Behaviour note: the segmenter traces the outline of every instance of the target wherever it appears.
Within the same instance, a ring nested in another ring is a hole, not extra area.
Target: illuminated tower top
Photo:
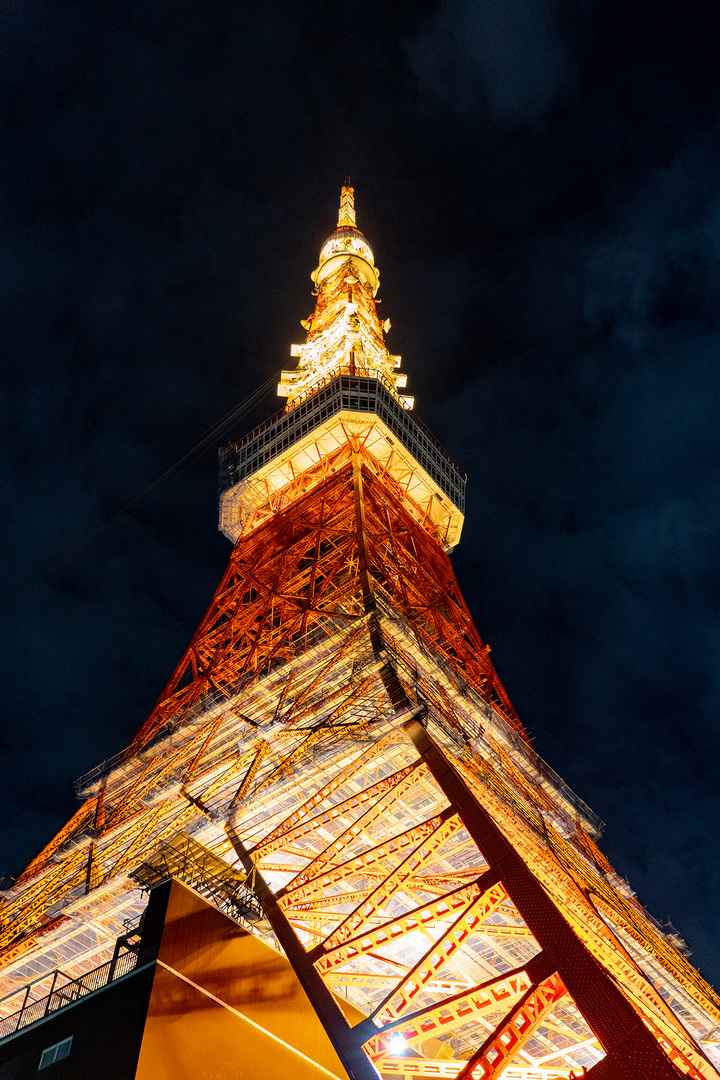
[[[307,332],[306,344],[291,346],[291,355],[298,358],[297,370],[283,371],[277,394],[288,398],[288,407],[293,407],[331,378],[341,373],[379,378],[406,409],[412,408],[413,399],[396,393],[406,385],[406,376],[397,373],[402,358],[390,354],[385,345],[384,332],[390,329],[390,320],[380,323],[374,299],[379,285],[379,274],[371,247],[356,225],[353,187],[343,186],[337,228],[326,240],[320,252],[318,268],[310,275],[316,287],[317,302],[313,314],[301,323]]]
[[[287,399],[285,409],[241,442],[221,451],[220,529],[234,542],[264,524],[268,519],[322,483],[354,456],[361,456],[363,466],[393,486],[397,497],[411,514],[448,551],[459,541],[464,515],[465,479],[440,445],[411,413],[415,400],[401,393],[408,377],[398,372],[402,358],[389,353],[383,336],[390,328],[390,319],[380,322],[375,303],[380,278],[372,249],[356,224],[353,187],[343,186],[337,226],[322,246],[317,267],[311,276],[315,287],[315,311],[302,324],[307,333],[306,343],[291,346],[291,355],[297,358],[297,368],[282,372],[278,395]]]

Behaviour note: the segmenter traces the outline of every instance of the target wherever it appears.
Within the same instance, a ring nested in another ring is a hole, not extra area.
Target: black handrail
[[[105,987],[110,983],[134,970],[138,966],[139,956],[135,949],[128,949],[111,960],[75,979],[68,979],[60,969],[47,973],[43,978],[52,978],[50,992],[42,997],[28,1001],[31,986],[42,980],[37,979],[26,987],[18,989],[17,996],[26,991],[21,1008],[0,1020],[0,1041],[70,1004]],[[66,977],[68,981],[57,987],[57,981]]]

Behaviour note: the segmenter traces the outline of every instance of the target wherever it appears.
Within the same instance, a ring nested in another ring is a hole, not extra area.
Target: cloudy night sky
[[[3,0],[0,4],[0,357],[2,368],[2,682],[0,871],[8,883],[75,809],[71,781],[130,742],[172,672],[213,593],[231,550],[217,530],[216,446],[248,430],[280,407],[272,389],[220,431],[222,419],[291,363],[289,351],[313,305],[309,274],[334,223],[344,175],[355,183],[358,221],[376,252],[390,350],[401,355],[418,412],[469,476],[465,535],[452,558],[463,590],[509,695],[541,754],[608,824],[603,848],[654,916],[681,931],[701,972],[720,987],[719,545],[720,10],[714,0],[417,0],[413,4],[138,0]]]

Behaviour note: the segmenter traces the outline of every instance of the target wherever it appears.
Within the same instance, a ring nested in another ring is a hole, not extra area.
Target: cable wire
[[[151,481],[127,502],[85,537],[65,549],[53,562],[53,568],[58,567],[66,562],[74,554],[86,546],[101,534],[108,532],[128,513],[146,502],[150,495],[163,486],[174,475],[184,470],[213,444],[238,420],[270,393],[277,384],[281,372],[277,371],[254,391],[185,447],[168,466],[159,471]]]

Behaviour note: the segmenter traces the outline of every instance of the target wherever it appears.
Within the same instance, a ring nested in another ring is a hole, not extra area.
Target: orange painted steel
[[[245,676],[257,677],[282,660],[291,660],[313,631],[320,630],[327,619],[355,619],[363,614],[358,539],[353,497],[353,470],[350,464],[235,546],[228,568],[207,612],[153,713],[137,735],[133,748],[138,749],[170,720],[180,719],[209,694],[232,696]],[[373,474],[371,461],[359,451],[363,464],[363,495],[365,534],[372,587],[407,618],[420,638],[461,671],[468,681],[524,735],[523,729],[495,672],[458,587],[449,559],[437,542],[404,509],[401,498],[388,499],[388,477],[381,483]]]
[[[89,799],[80,807],[67,823],[18,877],[16,884],[22,885],[29,881],[48,865],[53,856],[62,846],[66,841],[84,829],[96,814],[98,799]]]
[[[352,858],[336,867],[326,870],[313,880],[289,892],[282,890],[277,894],[284,909],[296,907],[299,902],[324,896],[330,887],[344,881],[351,881],[356,877],[366,875],[366,869],[378,869],[383,882],[387,879],[387,872],[384,865],[388,859],[392,859],[399,855],[404,856],[403,862],[414,854],[419,843],[436,836],[445,823],[440,815],[418,824],[365,852]],[[459,821],[455,820],[450,828],[455,830],[461,827]],[[355,918],[360,926],[364,920],[360,914]],[[351,936],[353,928],[347,927],[346,936]],[[406,876],[410,878],[414,876],[410,870]]]
[[[351,825],[294,877],[287,887],[289,892],[305,884],[335,862],[337,853],[354,838],[370,827],[376,819],[385,813],[417,784],[427,776],[428,769],[422,765],[413,764],[376,784],[317,818],[300,827],[301,832],[293,831],[293,835],[287,838],[289,843],[294,838],[310,831],[341,815],[345,815],[363,804],[372,803]]]
[[[562,961],[583,970],[588,979],[590,956],[565,923],[547,896],[536,911],[540,896],[528,870],[518,861],[508,863],[508,848],[499,847],[499,834],[485,825],[479,834],[480,810],[457,774],[450,787],[442,787],[451,807],[430,822],[429,837],[410,830],[402,837],[410,851],[394,868],[385,862],[388,841],[328,870],[329,857],[339,859],[362,830],[349,828],[327,846],[298,877],[298,889],[279,890],[280,904],[295,927],[312,930],[307,958],[326,979],[343,975],[338,969],[364,957],[380,959],[398,969],[396,976],[349,971],[347,985],[379,985],[390,980],[389,990],[356,1030],[370,1057],[379,1064],[391,1051],[391,1038],[399,1034],[408,1046],[420,1046],[430,1038],[463,1028],[475,1018],[491,1016],[504,1002],[521,1001],[484,1042],[482,1068],[496,1062],[501,1049],[506,1063],[529,1041],[553,1005],[566,994],[565,980],[556,972],[546,970],[553,954],[542,951],[522,967],[428,1005],[407,1018],[407,1010],[429,985],[438,986],[437,977],[456,951],[476,933],[519,939],[535,944],[536,950],[567,937],[564,949],[575,958]],[[676,1075],[671,1061],[680,1063],[691,1076],[710,1076],[699,1057],[679,1051],[669,1054],[661,1039],[648,1039],[647,1030],[620,999],[613,983],[597,968],[598,985],[576,983],[575,1000],[585,1014],[589,1008],[605,1045],[614,1051],[608,1058],[611,1076],[620,1077],[615,1030],[625,1030],[624,1038],[636,1041],[653,1077]],[[466,826],[475,837],[484,856],[492,855],[489,870],[477,881],[435,902],[421,904],[394,919],[372,926],[397,891],[411,879],[416,882],[424,864]],[[355,910],[340,921],[321,943],[313,946],[332,913],[322,906],[323,893],[329,904],[341,902],[351,894],[327,895],[336,884],[365,878],[367,866],[386,865],[385,876],[374,890],[351,893]],[[400,965],[385,953],[386,947],[444,919],[444,928],[412,966]],[[446,761],[414,720],[405,728],[418,734],[416,744],[436,779],[453,774]],[[604,1011],[597,1011],[598,995],[612,1001],[610,1011],[625,1013],[620,1029],[600,1021]],[[523,906],[533,925],[512,923],[519,911],[508,899],[508,887],[514,900]],[[485,921],[495,911],[512,920],[496,928]],[[364,801],[356,796],[345,802],[346,810],[361,808]],[[299,838],[292,826],[285,831],[288,843]],[[282,838],[276,836],[271,848],[283,848]],[[316,800],[314,821],[323,818]],[[373,1024],[382,1028],[375,1036],[367,1029]],[[261,844],[255,853],[262,860]]]
[[[502,883],[498,882],[485,891],[465,909],[374,1011],[370,1016],[383,1025],[397,1019],[409,1009],[415,998],[429,982],[437,978],[438,974],[454,954],[481,925],[489,915],[500,907],[507,895]]]
[[[367,952],[379,949],[425,926],[459,912],[465,912],[482,891],[477,881],[468,886],[463,886],[438,900],[433,900],[330,949],[323,946],[322,953],[315,962],[319,972],[325,976],[337,967],[356,959]]]
[[[465,1080],[472,1075],[477,1080],[497,1080],[509,1063],[523,1047],[557,1003],[567,995],[567,989],[557,972],[544,979],[539,985],[532,987],[524,997],[510,1011],[506,1017],[482,1046],[476,1054],[472,1056],[458,1074],[457,1080]]]
[[[82,877],[90,886],[121,872],[192,819],[235,778],[229,806],[238,813],[251,786],[256,794],[292,780],[308,752],[341,723],[348,737],[362,737],[369,721],[350,719],[357,704],[366,704],[384,688],[399,717],[414,709],[381,653],[386,640],[372,626],[378,604],[384,604],[407,622],[420,646],[446,662],[523,737],[521,730],[474,629],[440,545],[405,510],[387,477],[382,483],[358,450],[355,469],[349,464],[238,545],[214,601],[159,704],[133,746],[137,750],[205,702],[233,698],[238,688],[269,676],[276,667],[349,622],[348,631],[309,680],[288,676],[277,699],[276,717],[295,744],[268,772],[262,744],[223,759],[227,763],[206,782],[204,760],[222,725],[215,715],[158,764],[152,761],[133,772],[120,800],[105,806],[100,835],[118,835],[99,862],[100,848],[86,846],[73,865],[65,860],[29,898],[27,922]],[[363,957],[394,963],[382,953],[385,945],[439,920],[447,923],[433,944],[393,977],[374,974],[388,988],[370,1012],[383,1027],[365,1048],[376,1061],[387,1055],[390,1035],[399,1030],[409,1045],[422,1046],[429,1038],[456,1030],[527,994],[533,983],[524,967],[443,998],[408,1018],[406,1012],[427,988],[443,985],[437,976],[465,940],[477,933],[496,940],[534,942],[532,929],[513,921],[513,908],[503,907],[504,881],[484,891],[467,875],[478,868],[478,850],[454,876],[431,868],[437,852],[466,829],[466,816],[451,807],[355,854],[346,850],[420,783],[428,781],[428,764],[417,759],[327,805],[345,783],[355,782],[399,737],[390,731],[329,778],[257,842],[251,856],[258,866],[279,850],[310,860],[276,896],[289,928],[309,935],[307,958],[321,976],[343,976],[339,968]],[[507,764],[514,788],[479,763],[472,783],[480,777],[503,799],[520,849],[528,843],[526,829],[540,831],[542,819],[536,807],[553,805],[544,794],[523,790],[524,780]],[[352,685],[331,681],[346,659],[370,648],[376,654],[375,670]],[[191,803],[180,810],[170,799],[149,810],[142,802],[178,773],[191,790],[178,795]],[[335,820],[344,828],[319,851],[296,848]],[[415,907],[390,921],[387,906],[400,893],[417,897]],[[671,1056],[693,1076],[707,1075],[691,1056],[675,1049]],[[448,691],[436,685],[432,699],[447,718],[454,707]],[[315,717],[319,692],[323,693],[326,728],[302,727]],[[88,801],[74,828],[92,819],[98,799]],[[498,926],[484,921],[493,909],[507,920]],[[347,972],[347,978],[372,979],[372,972]],[[553,840],[568,867],[572,857]],[[352,905],[352,912],[332,911],[339,905]],[[367,1020],[356,1034],[367,1039]],[[626,964],[628,986],[636,974]]]
[[[437,823],[428,834],[381,883],[361,906],[343,921],[327,940],[327,945],[331,947],[347,940],[368,924],[369,922],[393,895],[417,877],[419,870],[428,862],[433,859],[446,840],[463,827],[458,815],[445,813],[436,819]]]
[[[364,1046],[366,1052],[373,1061],[380,1063],[388,1053],[392,1036],[400,1035],[407,1046],[415,1046],[441,1034],[446,1035],[477,1018],[489,1015],[525,994],[531,986],[531,980],[525,969],[506,973],[494,979],[448,998],[436,1005],[429,1006],[410,1017],[406,1017],[386,1026],[385,1030],[369,1039]]]
[[[330,820],[339,810],[337,806],[317,817],[310,817],[313,811],[343,783],[356,774],[362,766],[379,755],[393,736],[389,736],[376,743],[349,766],[341,772],[293,813],[287,821],[277,828],[251,851],[255,859],[263,859],[289,842],[292,838],[304,835],[314,827],[311,823]],[[339,805],[351,807],[352,800]],[[383,784],[394,779],[390,776]],[[359,794],[364,797],[364,791]]]

